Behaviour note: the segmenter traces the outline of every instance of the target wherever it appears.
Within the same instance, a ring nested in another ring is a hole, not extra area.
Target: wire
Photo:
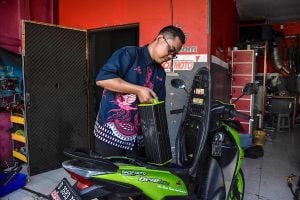
[[[26,187],[23,187],[22,189],[34,194],[38,196],[38,197],[42,197],[48,199],[49,197],[48,196],[36,191],[30,189]]]

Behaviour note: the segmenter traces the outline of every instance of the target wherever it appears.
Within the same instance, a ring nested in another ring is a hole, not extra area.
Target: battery
[[[172,157],[168,127],[164,101],[159,101],[155,99],[154,103],[150,104],[139,104],[139,114],[140,114],[142,130],[144,138],[145,151],[147,160],[150,164],[163,165],[171,161]]]

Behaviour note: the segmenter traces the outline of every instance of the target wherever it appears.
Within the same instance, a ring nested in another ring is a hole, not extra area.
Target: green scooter
[[[184,117],[177,135],[176,142],[176,163],[167,162],[160,165],[154,164],[137,158],[119,157],[103,157],[88,149],[66,149],[63,153],[72,159],[63,162],[62,166],[71,176],[76,182],[72,186],[65,177],[49,195],[49,199],[70,199],[74,200],[81,199],[152,199],[156,200],[165,199],[173,200],[186,199],[223,199],[243,199],[245,184],[241,167],[244,154],[242,150],[238,133],[232,126],[230,126],[227,120],[234,116],[249,119],[249,116],[236,111],[233,105],[220,102],[211,102],[210,95],[210,73],[208,69],[204,67],[198,70],[194,77],[190,91],[188,95],[187,105],[183,112]],[[175,78],[172,82],[173,87],[186,89],[183,81]],[[250,83],[248,89],[254,86]],[[148,149],[155,149],[156,145]],[[252,93],[249,89],[248,94]],[[166,144],[165,148],[169,148]]]

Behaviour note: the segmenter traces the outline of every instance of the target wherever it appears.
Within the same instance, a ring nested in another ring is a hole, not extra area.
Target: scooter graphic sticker
[[[157,178],[154,178],[142,176],[142,177],[139,178],[138,181],[143,182],[150,182],[158,184],[167,185],[167,187],[170,183],[161,179]]]
[[[145,176],[148,174],[145,172],[141,171],[127,170],[122,170],[121,173],[123,176],[135,176],[140,175]]]

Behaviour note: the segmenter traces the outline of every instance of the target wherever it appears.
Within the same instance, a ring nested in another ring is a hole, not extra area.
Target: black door
[[[62,162],[65,158],[62,152],[64,148],[71,147],[89,147],[90,136],[89,133],[88,95],[89,91],[87,82],[88,78],[88,69],[86,55],[87,50],[86,39],[87,34],[85,30],[78,30],[30,22],[23,22],[23,60],[25,103],[25,117],[26,123],[25,127],[27,136],[27,146],[29,170],[30,175],[36,174],[60,167]]]
[[[90,99],[89,106],[90,120],[91,128],[90,132],[93,132],[93,126],[99,109],[99,105],[101,98],[103,89],[95,84],[95,78],[97,74],[102,67],[113,53],[113,52],[122,47],[127,46],[139,46],[139,28],[138,24],[132,24],[130,25],[126,25],[113,27],[94,30],[89,30],[88,35],[89,49],[89,53],[90,85],[91,91],[89,94]],[[93,149],[94,137],[91,137],[91,141],[90,142]]]
[[[99,71],[113,53],[118,49],[125,46],[139,46],[139,28],[138,24],[131,24],[133,25],[116,26],[116,27],[100,29],[101,30],[90,30],[88,38],[89,38],[89,46],[90,48],[89,53],[90,69],[95,73],[91,75],[92,79],[91,78],[92,83],[91,84],[94,89],[95,94],[94,99],[95,100],[94,105],[96,105],[90,108],[94,108],[94,112],[97,113],[99,108],[99,103],[101,98],[102,90],[100,87],[95,85],[95,77]],[[93,119],[94,121],[95,114]]]

